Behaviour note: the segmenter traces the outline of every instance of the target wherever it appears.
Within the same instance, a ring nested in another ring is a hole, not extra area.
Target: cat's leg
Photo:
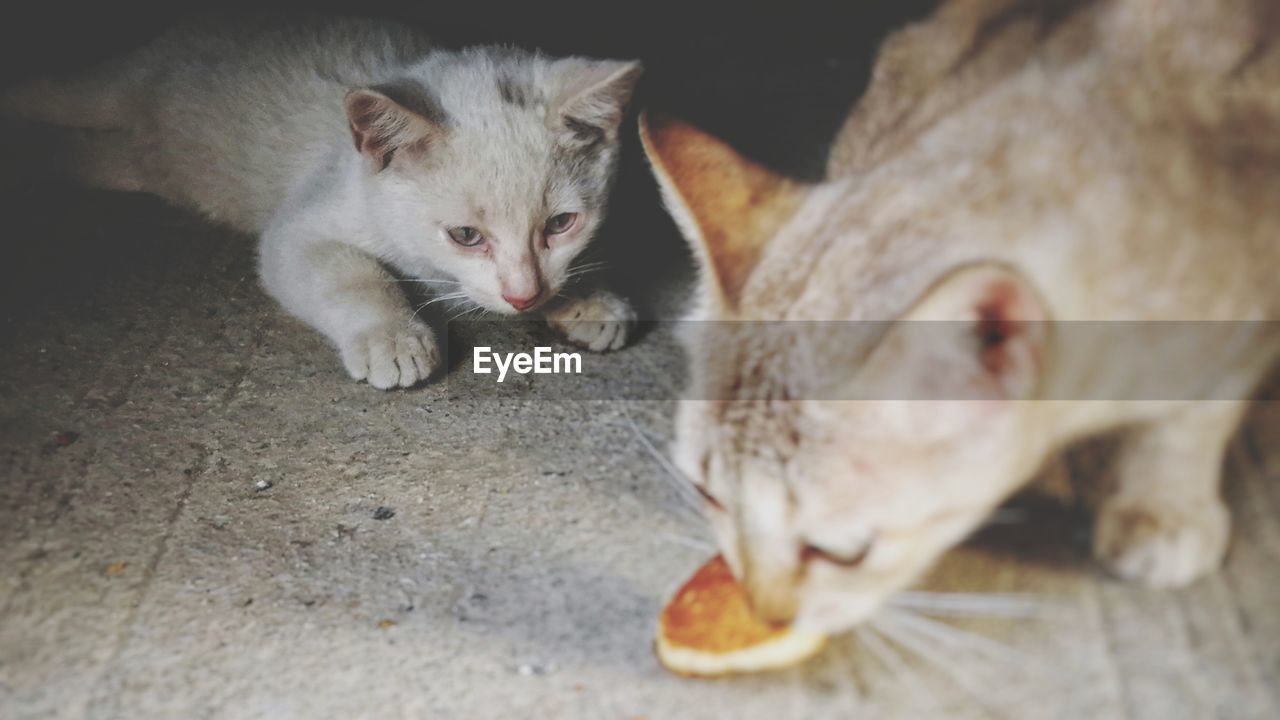
[[[1099,504],[1093,535],[1093,555],[1115,575],[1154,586],[1172,587],[1186,585],[1217,568],[1225,555],[1230,532],[1230,514],[1220,496],[1220,480],[1224,451],[1243,415],[1243,402],[1200,402],[1184,406],[1167,416],[1135,429],[1124,439],[1109,489]]]
[[[596,290],[581,298],[574,298],[547,309],[544,314],[550,327],[571,343],[595,352],[602,352],[619,349],[626,344],[635,326],[637,317],[635,311],[629,301],[615,294],[602,290]]]
[[[309,227],[272,228],[264,233],[260,253],[261,272],[265,287],[288,311],[316,328],[337,346],[344,366],[353,379],[366,381],[373,387],[383,389],[412,386],[433,374],[441,365],[441,355],[434,333],[426,324],[416,319],[396,281],[373,256],[340,241],[320,240],[308,235]]]

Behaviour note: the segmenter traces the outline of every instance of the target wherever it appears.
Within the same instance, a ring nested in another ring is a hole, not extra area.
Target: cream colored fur
[[[803,323],[696,323],[687,332],[692,400],[679,406],[674,454],[680,467],[710,498],[707,513],[722,550],[764,616],[831,632],[859,623],[918,576],[1067,444],[1098,433],[1122,431],[1122,451],[1097,512],[1093,552],[1106,568],[1123,577],[1158,586],[1184,585],[1215,569],[1226,552],[1230,518],[1218,494],[1222,454],[1245,409],[1245,400],[1280,352],[1275,323],[1212,325],[1196,346],[1151,347],[1170,363],[1160,381],[1218,401],[1120,399],[1144,379],[1131,347],[1073,344],[1059,321],[1280,320],[1280,51],[1273,5],[1249,0],[1063,3],[951,0],[929,19],[890,37],[880,52],[871,87],[834,143],[828,181],[808,186],[766,182],[769,174],[693,128],[651,118],[641,131],[665,197],[705,269],[696,320],[769,321],[944,320],[955,333],[914,333],[906,322],[861,343],[830,348],[820,326]],[[816,366],[841,368],[848,387],[883,399],[841,402],[806,393],[805,380]],[[705,199],[717,184],[752,202],[725,208]],[[992,316],[1001,332],[977,341]]]

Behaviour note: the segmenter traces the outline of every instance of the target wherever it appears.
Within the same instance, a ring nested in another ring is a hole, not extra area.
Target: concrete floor
[[[716,681],[683,680],[660,669],[651,652],[652,625],[665,596],[712,552],[638,433],[661,445],[670,432],[668,401],[608,402],[556,391],[554,383],[475,383],[468,372],[411,392],[382,393],[351,383],[322,339],[277,311],[255,283],[250,243],[142,198],[78,192],[61,211],[31,217],[11,249],[0,351],[0,718],[817,718],[1009,717],[1024,718],[1276,718],[1280,709],[1280,404],[1259,405],[1230,455],[1228,493],[1237,515],[1236,541],[1224,572],[1183,592],[1147,592],[1104,579],[1087,559],[1079,516],[1045,503],[1024,504],[1025,521],[995,527],[948,557],[924,585],[932,590],[1031,593],[1043,611],[1038,618],[955,620],[951,625],[992,641],[922,632],[901,637],[893,654],[875,633],[838,639],[819,659],[792,672]],[[679,356],[661,329],[623,353],[588,361],[589,383],[627,382],[654,398],[678,379]]]

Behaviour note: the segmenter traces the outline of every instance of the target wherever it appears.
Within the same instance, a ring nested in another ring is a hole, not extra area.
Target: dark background
[[[820,178],[830,138],[866,85],[874,52],[885,33],[929,12],[933,0],[848,0],[821,4],[775,3],[764,9],[747,9],[746,4],[724,5],[531,1],[516,3],[379,0],[357,4],[329,2],[146,3],[127,1],[92,3],[47,2],[10,8],[0,26],[0,84],[7,85],[38,74],[73,70],[138,46],[187,13],[208,11],[336,14],[396,18],[419,27],[446,45],[500,43],[539,48],[551,54],[642,59],[646,68],[633,105],[680,116],[720,136],[764,164],[804,180]],[[98,275],[131,256],[127,236],[104,248],[101,236],[116,234],[103,227],[83,246],[34,242],[33,238],[56,236],[47,226],[68,189],[24,181],[30,173],[5,167],[5,201],[13,235],[0,250],[5,304],[30,301],[32,289],[69,288],[69,280]],[[616,270],[612,281],[635,296],[651,286],[653,274],[684,263],[684,248],[659,204],[631,126],[626,129],[626,142],[610,221],[599,237]],[[152,256],[158,248],[139,248],[138,253]],[[24,141],[9,132],[8,143]]]

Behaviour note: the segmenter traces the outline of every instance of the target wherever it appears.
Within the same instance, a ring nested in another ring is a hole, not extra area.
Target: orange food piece
[[[754,616],[746,594],[736,580],[722,556],[716,556],[700,568],[669,601],[659,617],[657,647],[658,656],[665,666],[678,673],[693,675],[712,675],[773,669],[797,663],[817,653],[826,641],[824,636],[796,631],[786,626],[768,623]]]
[[[745,593],[732,574],[723,557],[718,555],[697,571],[681,588],[662,612],[659,621],[669,644],[715,653],[725,653],[756,645],[783,634],[787,631],[785,626],[776,626],[757,619],[751,610]]]

